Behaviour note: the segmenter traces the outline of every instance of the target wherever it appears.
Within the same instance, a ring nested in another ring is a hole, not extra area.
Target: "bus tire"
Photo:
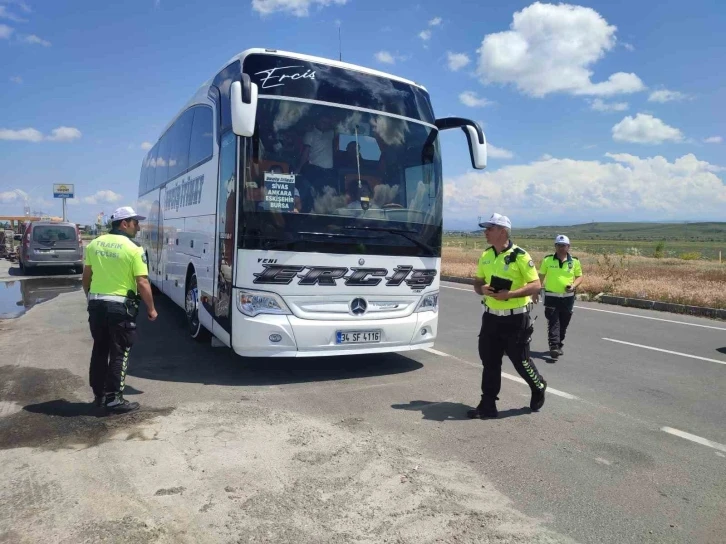
[[[185,311],[188,330],[191,337],[199,342],[208,341],[211,337],[210,332],[200,323],[198,307],[199,302],[198,287],[196,273],[192,270],[191,274],[187,282],[185,293]]]

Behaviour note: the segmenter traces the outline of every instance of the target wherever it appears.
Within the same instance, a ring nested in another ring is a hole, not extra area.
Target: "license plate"
[[[380,342],[381,336],[381,330],[376,330],[374,331],[336,331],[336,343],[339,344],[364,343],[371,343]]]
[[[55,250],[51,249],[38,249],[34,251],[39,254],[54,254],[55,252]]]

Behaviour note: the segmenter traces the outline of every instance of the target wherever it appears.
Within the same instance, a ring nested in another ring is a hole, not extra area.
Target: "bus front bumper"
[[[352,321],[326,321],[301,319],[293,315],[261,315],[248,317],[238,312],[234,317],[231,343],[235,353],[247,357],[316,357],[408,351],[433,347],[437,332],[438,312],[428,311],[411,314],[406,317],[390,319]],[[347,340],[358,339],[356,343],[339,343],[339,332],[346,333]]]

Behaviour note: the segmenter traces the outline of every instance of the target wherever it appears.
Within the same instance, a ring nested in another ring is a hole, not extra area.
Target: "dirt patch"
[[[361,422],[322,421],[290,413],[258,408],[243,402],[191,403],[137,427],[136,432],[154,440],[130,439],[126,431],[117,432],[96,448],[69,453],[34,449],[29,455],[16,450],[3,453],[0,478],[8,484],[0,488],[0,533],[12,530],[29,541],[41,541],[48,533],[68,535],[68,541],[88,542],[115,541],[117,537],[138,542],[281,543],[397,543],[401,544],[466,543],[549,543],[570,541],[520,513],[485,478],[464,464],[424,456],[416,445],[401,437],[391,437]]]
[[[144,409],[130,414],[109,416],[90,402],[77,402],[74,392],[86,385],[81,378],[65,369],[43,369],[15,366],[0,367],[0,401],[13,408],[4,410],[4,417],[0,417],[0,450],[28,447],[35,447],[53,450],[69,448],[76,449],[96,446],[123,431],[127,432],[127,439],[145,440],[155,438],[134,429],[152,418],[170,414],[172,409]]]

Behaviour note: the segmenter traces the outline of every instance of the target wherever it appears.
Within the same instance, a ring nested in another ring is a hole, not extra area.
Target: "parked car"
[[[33,221],[26,225],[21,244],[18,250],[18,258],[21,270],[28,273],[39,267],[72,267],[76,273],[80,274],[83,270],[83,249],[81,235],[76,224],[69,222]]]

